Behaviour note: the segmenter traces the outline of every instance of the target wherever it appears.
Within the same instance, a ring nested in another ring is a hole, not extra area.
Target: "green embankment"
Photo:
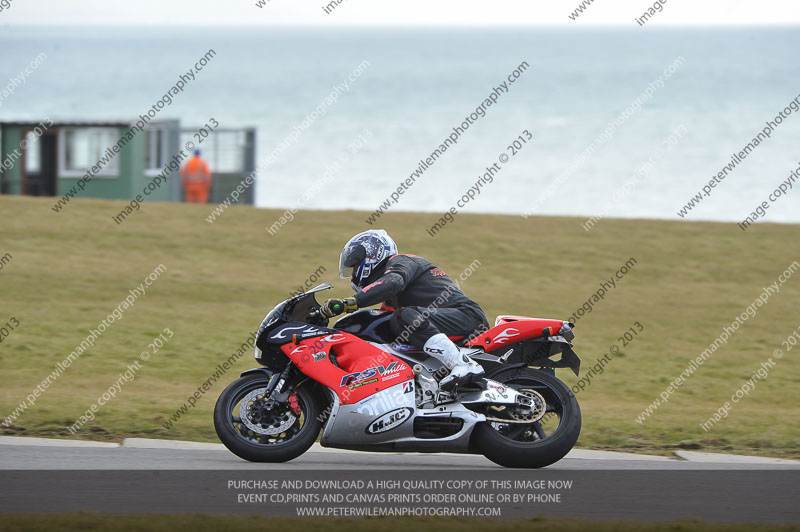
[[[337,278],[338,251],[349,236],[365,228],[363,212],[302,212],[273,237],[264,230],[280,216],[277,211],[232,207],[211,225],[205,219],[212,207],[152,203],[118,226],[111,219],[125,204],[98,200],[72,201],[60,214],[51,211],[52,199],[6,197],[0,197],[3,228],[0,238],[0,257],[10,254],[0,271],[0,322],[20,321],[0,345],[0,434],[117,440],[127,436],[216,441],[210,417],[216,396],[239,372],[255,365],[249,351],[168,429],[164,424],[255,329],[267,310],[323,267],[327,270],[319,279],[337,285],[326,297],[349,295],[349,282]],[[791,349],[708,433],[700,428],[800,326],[800,275],[791,278],[658,408],[642,424],[634,421],[712,341],[800,256],[797,225],[759,224],[743,232],[731,224],[604,219],[588,233],[577,218],[461,215],[433,239],[425,231],[437,218],[431,214],[389,213],[377,225],[390,231],[404,251],[428,257],[455,278],[477,259],[479,264],[462,286],[491,316],[503,313],[567,319],[632,257],[637,262],[577,324],[575,348],[584,361],[582,376],[615,344],[621,349],[578,395],[584,422],[579,447],[664,453],[679,448],[800,457],[800,408],[795,397],[800,381],[800,363]],[[97,341],[6,427],[3,422],[73,349],[161,263],[167,269]],[[167,326],[175,334],[97,414],[74,437],[67,429],[105,392]],[[638,322],[645,328],[627,346],[617,339]],[[572,386],[578,380],[566,370],[558,374]]]

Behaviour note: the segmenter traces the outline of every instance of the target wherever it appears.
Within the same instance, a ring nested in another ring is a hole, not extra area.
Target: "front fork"
[[[276,403],[284,403],[288,401],[296,386],[292,381],[291,377],[294,372],[294,364],[290,361],[281,373],[273,376],[268,383],[265,395],[265,406],[269,409],[274,407]]]

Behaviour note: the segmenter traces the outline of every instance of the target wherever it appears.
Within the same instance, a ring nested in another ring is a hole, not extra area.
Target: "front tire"
[[[319,399],[307,382],[297,388],[285,403],[281,403],[266,409],[264,394],[269,381],[261,375],[248,375],[233,382],[221,393],[214,410],[214,424],[216,433],[224,445],[232,452],[243,459],[254,462],[286,462],[298,457],[307,451],[315,441],[322,427],[322,410]]]
[[[535,390],[545,398],[546,408],[544,417],[538,422],[529,425],[519,424],[505,424],[497,422],[484,422],[477,425],[474,430],[472,442],[476,449],[493,462],[506,467],[515,468],[539,468],[548,466],[560,460],[573,448],[579,437],[581,426],[581,413],[577,400],[571,391],[562,381],[540,370],[524,367],[504,370],[489,377],[492,379],[520,391],[528,389]],[[553,427],[548,435],[543,425],[550,426],[549,421]]]

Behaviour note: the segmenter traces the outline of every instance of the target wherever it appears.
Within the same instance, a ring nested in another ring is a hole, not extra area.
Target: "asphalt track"
[[[0,470],[248,470],[289,470],[293,471],[346,470],[399,470],[414,469],[437,470],[504,470],[482,456],[450,454],[390,453],[371,453],[322,448],[316,444],[305,454],[291,462],[275,464],[251,463],[238,458],[221,445],[136,439],[125,440],[123,445],[55,440],[22,439],[19,445],[14,444],[17,438],[2,438],[0,445]],[[685,452],[679,454],[690,459],[582,450],[574,450],[567,457],[545,469],[552,470],[769,470],[800,469],[800,462],[765,458]]]
[[[477,455],[367,453],[326,449],[316,445],[297,460],[281,464],[248,463],[216,444],[129,439],[120,444],[0,437],[0,513],[7,512],[196,513],[298,516],[302,508],[334,513],[319,515],[343,517],[370,516],[358,512],[390,508],[442,516],[480,516],[472,513],[491,508],[501,513],[489,517],[526,518],[543,515],[602,520],[672,521],[683,519],[735,523],[800,523],[800,461],[685,452],[674,458],[576,450],[556,464],[540,470],[504,469]],[[373,500],[326,502],[324,496],[378,496],[386,496],[379,505]],[[422,497],[413,502],[388,499],[393,495]],[[332,484],[338,482],[362,483],[354,488]],[[244,482],[278,482],[271,486]],[[494,497],[476,502],[468,497]],[[539,487],[517,482],[541,482]],[[397,483],[391,486],[377,484],[388,481]],[[374,481],[374,488],[363,483]]]

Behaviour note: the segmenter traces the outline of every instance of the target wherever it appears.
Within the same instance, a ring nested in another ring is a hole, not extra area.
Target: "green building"
[[[193,154],[194,149],[200,149],[212,172],[213,182],[209,204],[220,203],[255,169],[255,128],[224,129],[207,124],[198,128],[181,128],[177,119],[151,122],[139,128],[135,122],[115,121],[77,122],[55,121],[47,119],[39,122],[0,122],[0,193],[37,196],[62,196],[77,188],[76,198],[133,199],[150,184],[166,177],[165,184],[149,191],[147,201],[183,201],[184,195],[180,182],[179,170]],[[238,202],[253,205],[254,186],[249,186]]]

